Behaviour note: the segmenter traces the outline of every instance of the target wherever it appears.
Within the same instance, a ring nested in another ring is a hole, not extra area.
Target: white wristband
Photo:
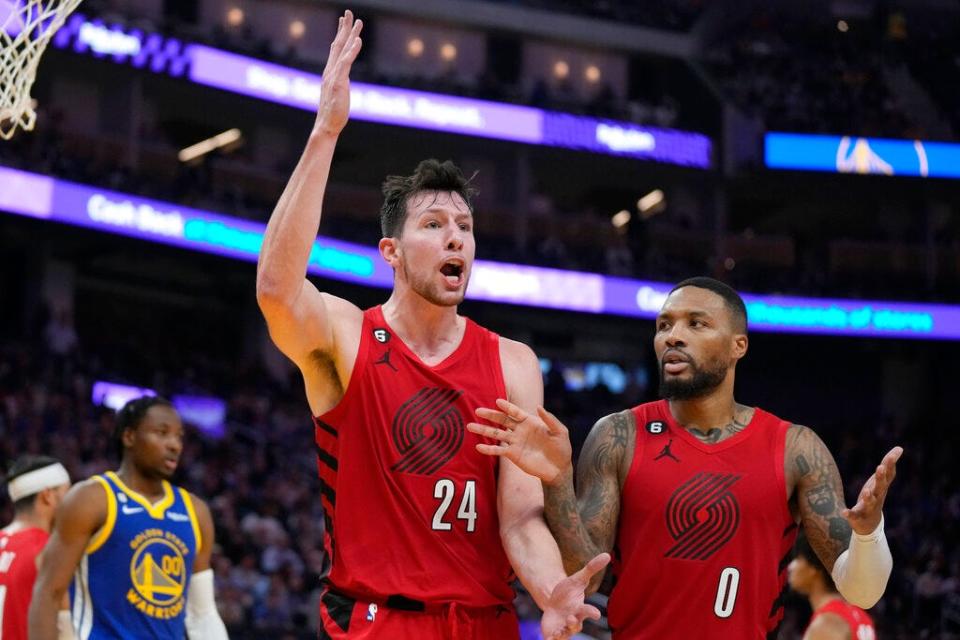
[[[863,535],[852,532],[849,548],[840,554],[836,560],[831,575],[841,595],[851,603],[864,609],[872,607],[883,595],[892,570],[892,558],[884,532],[884,521],[881,515],[881,521],[873,532]]]
[[[59,610],[57,620],[58,640],[74,640],[76,638],[72,624],[71,614],[69,610]]]
[[[188,637],[192,640],[227,640],[228,636],[223,622],[218,613],[214,596],[214,573],[211,568],[192,575],[189,585],[187,599],[186,626]]]

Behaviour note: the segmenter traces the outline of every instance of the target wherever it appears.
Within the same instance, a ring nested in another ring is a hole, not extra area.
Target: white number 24
[[[456,491],[456,486],[452,480],[446,479],[441,479],[436,482],[434,490],[434,498],[439,499],[440,503],[433,517],[432,530],[447,531],[452,529],[452,523],[444,521],[444,517],[454,499]],[[457,519],[465,521],[467,532],[475,532],[477,515],[476,508],[476,480],[467,480],[465,484],[463,494],[457,514]]]

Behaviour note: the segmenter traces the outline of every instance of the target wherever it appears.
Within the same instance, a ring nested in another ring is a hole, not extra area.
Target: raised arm
[[[44,551],[29,610],[29,639],[34,640],[56,640],[58,636],[58,612],[65,598],[74,573],[88,545],[101,542],[95,534],[102,527],[109,527],[107,498],[105,488],[96,480],[88,480],[74,486],[66,495],[58,510],[53,531]]]
[[[889,487],[895,475],[896,462],[902,453],[902,448],[896,447],[888,453],[864,486],[854,507],[845,509],[843,486],[837,466],[828,448],[812,430],[800,425],[792,425],[787,434],[785,453],[785,469],[788,493],[792,491],[804,531],[812,547],[831,574],[841,594],[852,603],[863,608],[872,607],[882,595],[892,568],[892,560],[882,528],[882,508]]]
[[[312,372],[317,369],[316,355],[329,356],[337,343],[339,322],[359,327],[360,311],[352,304],[329,294],[322,294],[306,278],[307,267],[319,227],[323,200],[337,140],[348,119],[350,99],[349,71],[361,48],[362,20],[355,21],[348,10],[340,20],[323,76],[321,96],[316,119],[305,149],[268,223],[260,253],[257,272],[257,300],[267,322],[271,337],[281,351],[303,370],[307,383],[307,395],[315,414],[325,410],[339,398],[317,398],[312,392]],[[337,374],[337,382],[342,378],[342,366],[334,356],[333,361],[336,371],[325,371],[320,367],[319,375]]]

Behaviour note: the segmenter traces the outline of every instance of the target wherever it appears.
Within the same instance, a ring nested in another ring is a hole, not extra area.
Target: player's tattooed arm
[[[621,485],[629,452],[632,448],[635,429],[633,414],[629,410],[603,417],[594,425],[583,447],[577,466],[577,493],[573,492],[572,469],[552,483],[544,483],[546,518],[563,556],[565,568],[569,574],[577,570],[599,553],[612,551],[619,516]],[[601,572],[591,581],[589,592],[595,591],[604,576]]]
[[[851,526],[841,513],[845,507],[843,487],[839,471],[832,455],[821,439],[810,429],[801,425],[791,425],[787,433],[785,452],[785,469],[788,487],[795,487],[796,504],[805,534],[827,569],[831,571],[838,556],[848,547],[851,535]]]

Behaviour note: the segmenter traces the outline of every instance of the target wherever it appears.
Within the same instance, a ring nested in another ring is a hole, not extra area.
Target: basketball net
[[[18,127],[27,130],[32,130],[36,120],[30,90],[34,82],[39,61],[53,34],[62,27],[67,16],[80,4],[81,0],[0,0],[0,138],[10,139]]]

